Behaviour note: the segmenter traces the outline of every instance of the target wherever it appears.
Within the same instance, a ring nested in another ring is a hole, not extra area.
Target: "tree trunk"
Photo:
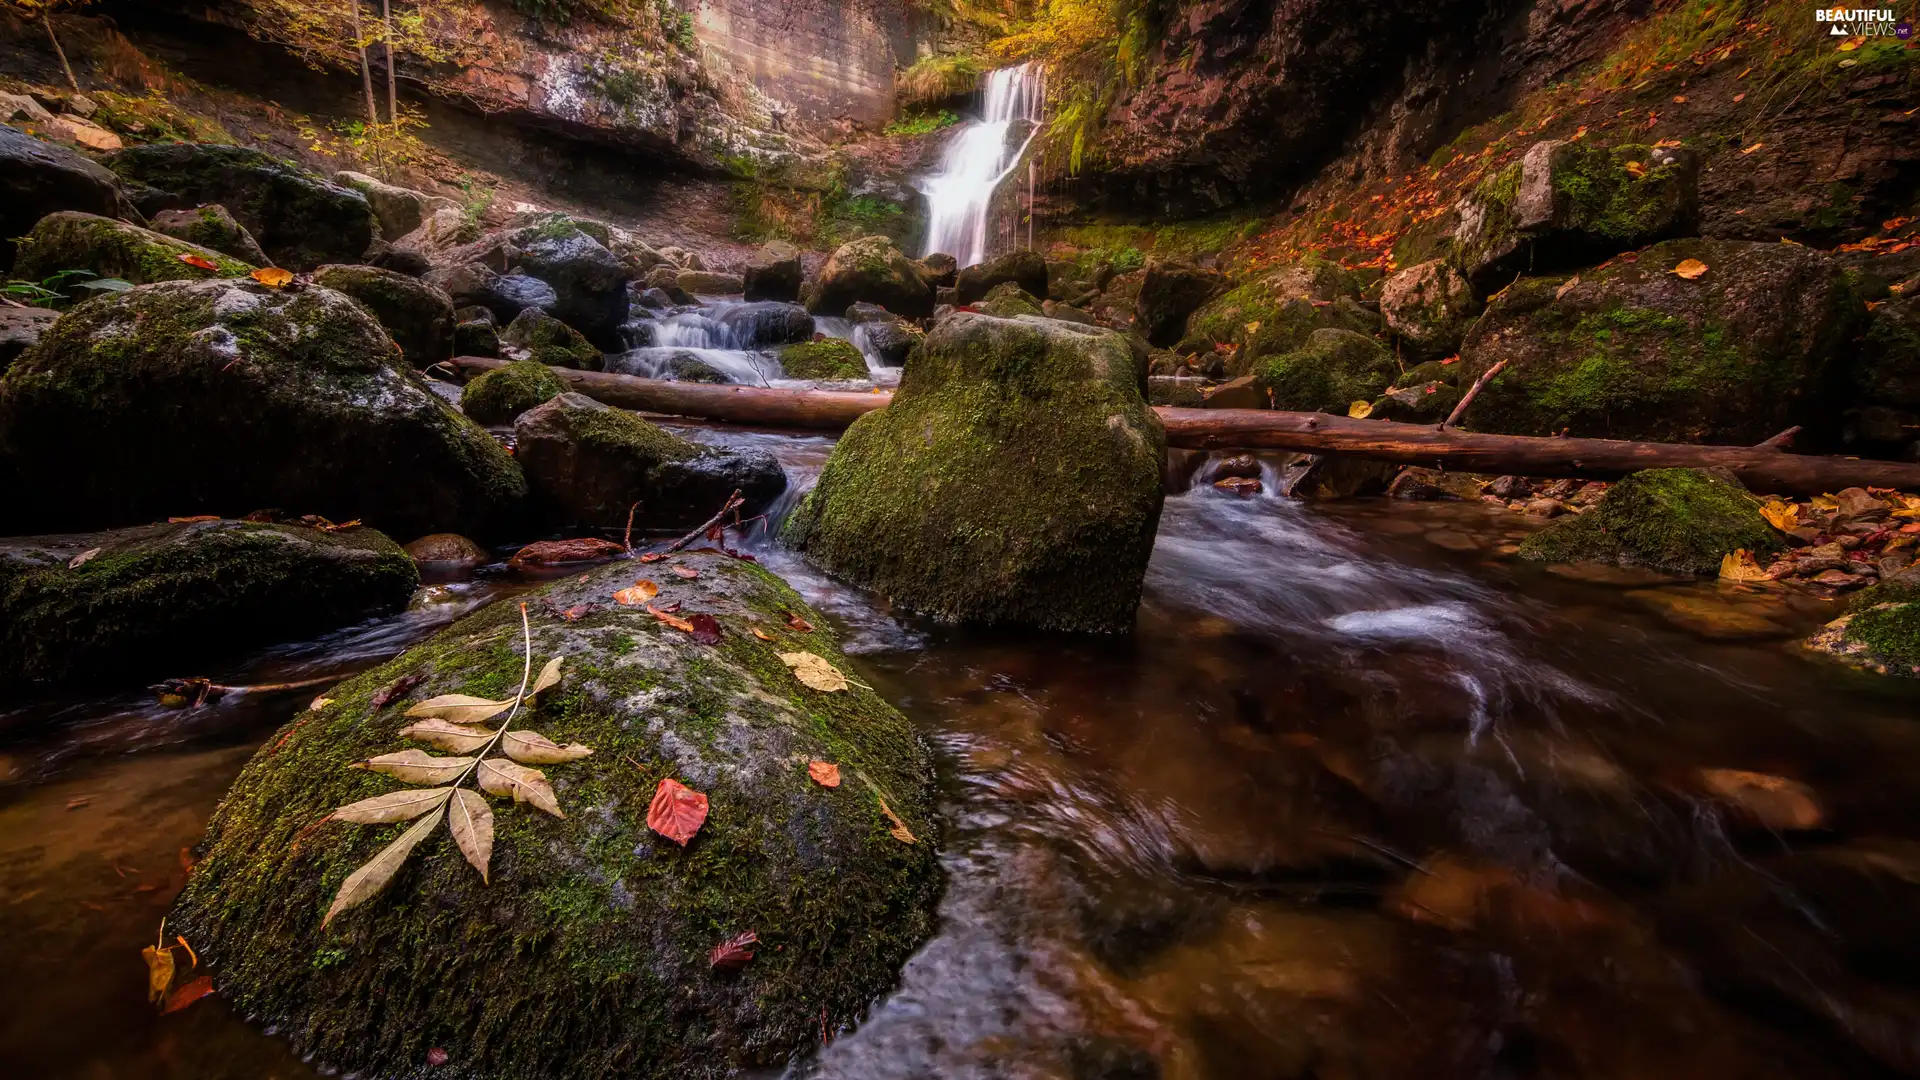
[[[51,11],[44,11],[41,16],[45,24],[49,39],[71,88],[76,94],[81,93],[81,89],[64,51],[58,40],[54,29]]]
[[[395,59],[393,49],[393,28],[390,11],[390,0],[382,0],[382,10],[384,38],[383,42],[387,71],[388,123],[397,125],[397,99]]]
[[[1754,447],[1679,444],[1484,434],[1437,427],[1300,412],[1157,407],[1171,446],[1198,450],[1263,449],[1336,454],[1456,471],[1607,480],[1652,467],[1726,468],[1755,492],[1809,495],[1855,486],[1920,491],[1920,464],[1787,453],[1773,441]],[[747,424],[820,430],[842,430],[862,414],[887,405],[889,394],[773,389],[659,381],[623,375],[553,369],[572,389],[617,407]],[[505,361],[460,356],[452,364],[469,375],[503,366]]]
[[[363,83],[370,124],[377,129],[379,120],[360,14],[360,0],[347,0],[350,8],[355,46],[363,78]]]

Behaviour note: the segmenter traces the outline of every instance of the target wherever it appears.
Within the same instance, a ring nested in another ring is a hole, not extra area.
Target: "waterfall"
[[[929,203],[928,239],[924,255],[941,252],[953,255],[961,267],[981,262],[988,256],[988,221],[991,199],[1002,180],[1017,166],[1041,118],[1042,82],[1030,64],[993,71],[986,76],[983,119],[966,124],[948,142],[936,171],[922,180],[921,188]],[[1009,148],[1009,135],[1016,123],[1024,121],[1034,125],[1017,147]]]

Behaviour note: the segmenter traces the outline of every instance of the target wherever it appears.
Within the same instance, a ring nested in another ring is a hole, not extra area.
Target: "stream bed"
[[[940,928],[868,1017],[783,1074],[797,1077],[1099,1080],[1408,1077],[1870,1077],[1920,1074],[1920,685],[1862,675],[1798,654],[1792,641],[1837,612],[1716,585],[1557,575],[1495,554],[1531,527],[1522,516],[1477,505],[1367,501],[1321,504],[1226,494],[1203,485],[1167,500],[1135,635],[1113,640],[973,633],[894,616],[870,596],[834,583],[761,537],[755,551],[846,630],[857,670],[923,730],[942,766],[946,887]],[[0,709],[0,914],[11,975],[0,987],[0,1074],[53,1080],[292,1080],[320,1075],[214,997],[167,1017],[147,1005],[140,946],[151,944],[212,808],[250,754],[317,692],[309,688],[168,711],[139,692]],[[462,613],[533,585],[505,572],[426,589],[412,610],[206,674],[231,685],[294,681],[364,669]],[[1699,790],[1700,769],[1747,770],[1804,783],[1819,807],[1818,828],[1784,835],[1755,825]],[[701,439],[772,448],[802,486],[831,450],[828,438],[693,429]]]

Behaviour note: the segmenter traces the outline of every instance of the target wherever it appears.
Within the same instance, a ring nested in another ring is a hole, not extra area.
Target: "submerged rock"
[[[636,524],[645,529],[686,528],[708,519],[736,489],[746,498],[748,515],[767,505],[786,488],[786,476],[775,459],[764,450],[734,451],[703,446],[671,434],[637,416],[575,393],[567,393],[521,415],[513,427],[519,460],[540,510],[558,524],[595,527],[622,527],[633,504],[640,504]]]
[[[603,359],[600,350],[581,333],[562,321],[535,308],[528,308],[520,312],[500,335],[501,345],[516,355],[549,366],[595,371],[602,369]]]
[[[1113,633],[1131,628],[1161,508],[1166,436],[1142,397],[1137,359],[1125,338],[1115,332],[1031,317],[1005,319],[963,312],[946,318],[929,334],[888,408],[864,415],[841,437],[815,488],[788,522],[787,535],[809,558],[857,584],[888,594],[899,605],[953,621]]]
[[[12,265],[15,255],[14,239],[26,235],[42,217],[55,212],[72,211],[109,217],[119,213],[120,197],[116,178],[109,170],[77,152],[42,141],[12,127],[0,123],[0,270]]]
[[[1850,601],[1850,613],[1832,621],[1805,643],[1810,650],[1825,654],[1850,665],[1882,674],[1920,677],[1920,573],[1908,569],[1856,594]]]
[[[913,262],[905,257],[887,237],[873,236],[849,242],[835,251],[807,291],[806,308],[816,314],[838,315],[857,301],[876,304],[899,316],[918,318],[932,314],[935,290],[924,281]]]
[[[168,923],[189,937],[233,1008],[273,1026],[302,1056],[366,1076],[411,1075],[437,1046],[468,1076],[536,1080],[611,1074],[641,1078],[717,1077],[779,1062],[818,1046],[819,1030],[855,1023],[934,928],[939,882],[933,760],[907,721],[867,687],[819,692],[799,682],[777,653],[809,651],[840,671],[847,667],[829,623],[766,570],[721,555],[679,554],[673,564],[698,569],[697,582],[660,572],[661,603],[718,621],[720,644],[708,645],[611,596],[634,583],[637,567],[624,562],[556,582],[530,596],[534,667],[564,657],[561,679],[513,724],[595,753],[545,770],[565,818],[495,799],[489,881],[483,882],[439,824],[381,894],[321,925],[340,883],[409,826],[320,823],[335,807],[404,787],[352,763],[418,745],[400,737],[408,704],[446,693],[513,696],[525,670],[518,605],[495,603],[386,664],[329,690],[326,708],[301,714],[254,757],[210,823],[201,858]],[[668,777],[707,796],[706,820],[683,848],[647,827],[650,800]],[[753,958],[735,971],[715,967],[711,950],[746,930],[759,937]],[[373,695],[408,675],[426,676],[402,701],[378,711]],[[826,789],[807,777],[811,759],[839,765],[843,784]],[[819,628],[804,636],[785,629],[789,611]],[[890,833],[889,810],[912,842]],[[581,610],[572,622],[547,613]]]
[[[625,346],[619,330],[629,317],[628,282],[634,279],[632,269],[605,246],[607,235],[605,227],[554,213],[508,234],[516,250],[516,264],[528,274],[551,286],[556,298],[550,314],[577,330],[602,350],[616,350]]]
[[[60,212],[43,217],[29,235],[29,242],[19,254],[13,274],[25,280],[38,281],[66,269],[86,269],[103,278],[119,278],[137,285],[156,282],[245,276],[253,267],[214,250],[121,221],[77,212]],[[183,256],[205,261],[214,267],[209,269],[182,261]]]
[[[463,388],[460,401],[462,411],[470,418],[481,424],[498,425],[510,423],[523,413],[567,392],[567,384],[547,365],[531,360],[510,363],[477,376]]]
[[[47,685],[80,678],[122,684],[152,675],[190,673],[232,652],[329,630],[375,612],[400,610],[419,581],[411,559],[385,535],[365,527],[330,533],[304,527],[225,520],[145,526],[108,532],[18,538],[0,541],[0,685]]]
[[[487,434],[438,397],[399,358],[381,327],[354,301],[330,289],[273,290],[242,279],[152,284],[82,305],[65,315],[0,383],[0,439],[17,475],[16,495],[0,508],[5,525],[38,531],[108,526],[209,512],[236,515],[270,507],[366,523],[403,536],[450,529],[483,534],[515,512],[526,488],[512,460]]]
[[[756,250],[743,270],[743,299],[788,302],[798,301],[803,283],[803,269],[799,249],[783,241],[770,241]]]
[[[787,345],[778,350],[777,357],[782,368],[789,378],[812,380],[864,380],[871,376],[860,350],[844,339],[826,338],[821,340]]]
[[[254,266],[267,266],[272,264],[251,234],[221,205],[212,204],[190,209],[171,209],[161,211],[153,217],[151,224],[154,231],[217,251]]]
[[[137,146],[111,154],[106,163],[121,178],[152,186],[181,198],[187,206],[216,202],[226,207],[277,264],[295,270],[307,270],[326,263],[358,263],[376,236],[373,210],[364,196],[257,150],[235,146],[180,143]]]
[[[1391,385],[1399,369],[1391,353],[1373,338],[1347,330],[1323,329],[1312,332],[1299,349],[1263,360],[1256,369],[1257,383],[1275,409],[1328,412],[1345,415],[1354,402],[1371,402]]]
[[[454,354],[454,306],[450,297],[443,291],[417,279],[396,272],[368,266],[330,265],[319,268],[313,275],[314,283],[344,293],[364,305],[401,349],[406,360],[417,368],[451,358]]]
[[[955,285],[958,304],[971,304],[988,296],[998,286],[1010,283],[1037,299],[1048,295],[1048,271],[1044,258],[1034,251],[1020,249],[959,270]]]
[[[1602,562],[1697,574],[1716,574],[1725,555],[1744,549],[1764,564],[1767,556],[1785,549],[1783,541],[1758,511],[1758,501],[1736,485],[1698,469],[1657,469],[1633,473],[1612,485],[1598,502],[1582,515],[1565,517],[1523,541],[1519,550],[1522,558],[1554,562]]]

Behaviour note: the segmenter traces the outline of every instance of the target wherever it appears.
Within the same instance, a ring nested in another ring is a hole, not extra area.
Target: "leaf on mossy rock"
[[[647,822],[650,829],[684,847],[699,831],[708,815],[709,801],[705,794],[691,789],[671,778],[663,778],[658,785],[649,807]]]
[[[94,547],[81,552],[73,557],[67,565],[69,569],[77,569],[93,559],[101,553],[102,548]]]
[[[902,819],[892,810],[883,795],[879,799],[879,806],[883,814],[891,822],[890,835],[904,844],[915,844],[917,839]]]
[[[849,685],[845,676],[826,659],[816,654],[806,652],[780,653],[779,658],[791,668],[796,678],[806,686],[825,692],[846,691]]]
[[[789,611],[785,613],[786,617],[785,622],[789,628],[799,632],[808,633],[813,632],[813,626],[798,614]]]
[[[696,613],[688,621],[693,639],[698,643],[705,645],[717,645],[722,641],[723,635],[719,622],[709,613]]]
[[[411,820],[444,804],[451,794],[451,788],[432,790],[407,789],[377,796],[338,808],[331,815],[334,819],[356,824],[380,824]]]
[[[371,707],[377,711],[385,708],[393,702],[404,696],[426,679],[425,673],[416,672],[401,677],[374,694],[371,700]]]
[[[493,738],[493,732],[485,728],[451,723],[445,720],[433,719],[416,722],[402,729],[399,734],[403,737],[427,743],[439,749],[458,754],[475,752],[485,746]]]
[[[149,991],[150,1001],[157,1004],[163,1000],[171,984],[175,971],[174,959],[170,948],[165,949],[155,946],[147,946],[142,949],[141,954],[149,969]]]
[[[272,288],[281,288],[293,281],[294,275],[289,271],[275,267],[264,267],[253,271],[250,276],[255,281]]]
[[[545,664],[526,695],[529,698],[536,696],[542,692],[558,684],[561,678],[561,673],[563,657],[554,657]]]
[[[710,964],[714,969],[737,970],[754,958],[753,946],[757,945],[759,940],[755,931],[748,930],[724,941],[710,951]]]
[[[537,765],[565,763],[589,756],[594,752],[590,747],[576,743],[563,746],[555,743],[540,733],[532,731],[510,731],[503,737],[502,748],[509,757],[518,762]]]
[[[828,788],[837,788],[841,782],[840,771],[837,764],[817,760],[809,762],[808,771],[810,778],[821,786]]]
[[[329,924],[335,916],[374,897],[388,885],[413,850],[437,827],[444,815],[434,813],[423,817],[366,864],[356,870],[345,880],[323,920],[323,927]]]
[[[217,264],[212,261],[193,253],[183,253],[177,256],[180,262],[202,269],[215,271],[219,269]]]
[[[1700,260],[1688,258],[1682,261],[1674,267],[1672,273],[1686,280],[1697,280],[1709,271],[1709,266]]]
[[[493,795],[513,798],[516,803],[527,803],[560,819],[566,816],[559,806],[556,796],[543,772],[506,760],[491,758],[482,762],[477,771],[478,781],[482,790]]]
[[[692,580],[700,577],[699,571],[690,567],[676,565],[671,568],[672,572],[683,579]]]
[[[363,769],[392,776],[405,782],[430,786],[448,783],[459,777],[475,760],[471,757],[436,757],[415,749],[378,756],[354,763],[350,767]]]
[[[612,598],[619,604],[632,606],[643,605],[658,595],[659,587],[655,582],[642,578],[629,588],[616,591]]]
[[[450,830],[460,850],[474,868],[480,872],[485,883],[490,883],[489,867],[494,835],[493,813],[485,800],[476,792],[464,788],[457,790],[448,811]]]
[[[757,626],[750,628],[754,637],[764,642],[771,642],[776,639]]]
[[[675,629],[691,634],[695,632],[695,628],[693,624],[674,615],[668,611],[648,603],[646,610],[657,620]],[[677,605],[672,606],[677,609]]]
[[[1798,526],[1798,504],[1772,498],[1759,507],[1760,514],[1776,529],[1782,532],[1789,532]]]
[[[496,700],[458,694],[436,696],[414,706],[406,712],[405,716],[441,719],[456,724],[473,724],[480,723],[512,707],[515,699]]]

